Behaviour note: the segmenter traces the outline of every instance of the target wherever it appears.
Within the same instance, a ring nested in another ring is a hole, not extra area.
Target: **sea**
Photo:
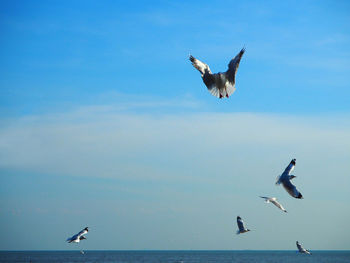
[[[85,251],[0,251],[0,263],[76,263],[80,262],[89,263],[203,263],[256,263],[301,263],[305,262],[310,263],[350,263],[350,251],[312,251],[312,255],[301,254],[295,251],[211,251],[172,251],[100,251],[92,251],[89,250]]]

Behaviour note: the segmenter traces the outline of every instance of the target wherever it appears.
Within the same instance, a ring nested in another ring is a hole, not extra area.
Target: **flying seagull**
[[[292,160],[281,175],[277,177],[276,185],[280,185],[282,182],[282,184],[285,189],[291,196],[299,199],[303,199],[303,197],[302,195],[291,182],[292,179],[296,177],[296,176],[290,174],[293,170],[295,166],[296,162],[296,159],[292,159]]]
[[[246,232],[250,231],[250,230],[245,228],[243,222],[243,221],[240,216],[237,216],[237,221],[238,229],[237,234],[245,233]]]
[[[259,196],[264,199],[265,199],[266,204],[267,203],[271,203],[273,204],[280,209],[285,212],[287,212],[287,210],[285,210],[283,206],[279,203],[275,197],[269,198],[271,197],[265,197]]]
[[[245,51],[244,47],[236,56],[236,57],[231,60],[228,65],[228,69],[226,72],[212,73],[208,65],[195,58],[191,54],[189,58],[193,65],[201,74],[203,81],[212,95],[218,98],[228,97],[234,93],[235,89],[235,76],[241,59]]]
[[[75,242],[73,243],[78,243],[81,241],[79,240],[87,239],[84,235],[88,233],[88,227],[86,227],[77,234],[76,234],[73,236],[67,239],[66,241],[70,243]]]
[[[307,250],[304,248],[302,246],[298,241],[296,241],[296,245],[300,253],[305,254],[313,254],[308,250]]]

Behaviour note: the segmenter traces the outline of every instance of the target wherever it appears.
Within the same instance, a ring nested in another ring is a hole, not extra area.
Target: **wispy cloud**
[[[337,117],[342,126],[333,126],[333,118],[304,117],[247,113],[219,114],[220,113],[164,114],[160,113],[155,115],[122,112],[110,106],[96,106],[82,108],[76,111],[60,114],[53,114],[25,117],[0,128],[0,152],[1,156],[0,167],[5,168],[65,175],[124,178],[156,178],[160,179],[185,176],[196,176],[197,172],[208,176],[218,170],[229,174],[232,167],[239,170],[249,163],[249,159],[257,159],[258,164],[280,162],[284,163],[296,155],[309,159],[310,164],[314,164],[325,156],[335,161],[341,156],[348,156],[350,147],[350,125],[347,118]],[[150,106],[146,103],[137,106]]]

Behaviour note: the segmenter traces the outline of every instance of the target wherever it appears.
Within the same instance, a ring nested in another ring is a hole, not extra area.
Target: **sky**
[[[348,250],[350,242],[349,177],[350,143],[350,3],[345,1],[137,1],[37,1],[2,1],[0,7],[0,250],[61,250],[92,249],[135,250],[180,249],[237,250],[244,249],[295,250],[296,239],[310,250]],[[228,99],[218,100],[208,92],[197,71],[188,60],[189,53],[207,63],[213,72],[225,71],[229,62],[243,46],[246,50],[236,76],[236,92]],[[293,158],[297,159],[293,182],[305,197],[301,200],[294,199],[280,186],[275,186],[275,181]],[[86,239],[79,244],[67,244],[65,240],[87,226],[91,227]],[[289,212],[285,213],[264,202],[259,196],[275,196]],[[236,218],[239,214],[252,232],[237,236]]]

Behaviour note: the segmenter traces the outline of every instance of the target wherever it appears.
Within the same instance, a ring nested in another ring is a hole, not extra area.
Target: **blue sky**
[[[298,3],[291,1],[194,1],[189,2],[161,1],[138,1],[137,5],[128,1],[1,1],[0,9],[1,51],[0,70],[0,233],[0,249],[295,249],[295,239],[311,249],[348,249],[350,230],[348,161],[350,156],[350,25],[350,4],[346,1],[305,1]],[[209,94],[198,73],[187,60],[190,53],[209,64],[213,72],[225,71],[229,61],[244,45],[246,49],[236,77],[236,91],[230,99],[219,100]],[[274,185],[275,179],[293,157],[297,159],[295,183],[305,196],[305,200],[294,200],[281,188]],[[92,227],[87,240],[76,246],[63,243],[66,238],[87,225]],[[284,214],[258,199],[259,195],[276,196],[290,213]],[[254,231],[239,237],[235,236],[237,215],[241,216]],[[329,228],[332,219],[337,226],[336,230]]]

